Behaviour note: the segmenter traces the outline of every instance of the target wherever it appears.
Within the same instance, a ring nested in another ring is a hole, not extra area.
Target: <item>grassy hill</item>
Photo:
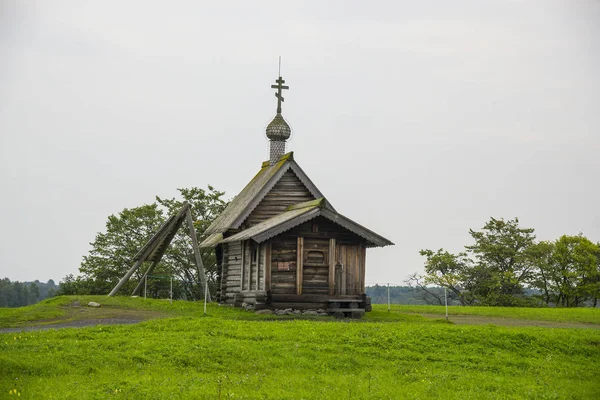
[[[509,398],[600,398],[600,328],[600,310],[461,308],[451,309],[451,320],[461,312],[483,321],[521,321],[535,325],[541,320],[555,324],[576,324],[590,328],[552,328],[531,326],[470,325],[449,323],[442,319],[444,310],[438,307],[396,306],[388,314],[386,306],[378,306],[361,321],[340,321],[327,317],[306,316],[301,318],[264,316],[211,304],[205,317],[201,303],[175,302],[125,298],[79,297],[81,305],[93,299],[103,304],[102,308],[71,307],[75,297],[61,297],[19,309],[0,309],[0,328],[35,325],[64,324],[107,318],[135,318],[148,320],[134,325],[100,325],[94,327],[0,334],[0,399],[21,394],[20,398],[114,398],[288,399]]]

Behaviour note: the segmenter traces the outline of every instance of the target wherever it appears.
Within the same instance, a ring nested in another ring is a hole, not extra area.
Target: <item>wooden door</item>
[[[303,272],[302,290],[302,294],[328,294],[329,282],[329,239],[313,238],[306,237],[303,241],[302,274]]]
[[[358,294],[359,270],[359,266],[360,250],[358,245],[339,245],[336,252],[337,254],[337,258],[335,274],[335,294],[340,295],[354,295]]]

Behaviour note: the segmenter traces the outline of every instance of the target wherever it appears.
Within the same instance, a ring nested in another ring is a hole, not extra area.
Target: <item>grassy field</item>
[[[11,398],[18,392],[21,398],[48,398],[65,399],[98,398],[157,399],[161,398],[240,399],[298,399],[501,398],[594,399],[600,396],[600,330],[552,328],[454,325],[443,320],[419,317],[417,308],[394,307],[391,313],[379,306],[362,321],[338,321],[331,318],[281,319],[210,305],[207,316],[203,316],[201,304],[136,299],[81,298],[81,302],[100,299],[106,315],[130,315],[135,309],[161,317],[134,325],[112,326],[0,334],[0,398]],[[88,318],[90,314],[73,313],[69,305],[74,299],[62,297],[16,311],[0,309],[0,327],[15,326]],[[546,318],[564,322],[597,321],[598,314],[581,316],[578,309],[570,316],[562,310],[542,310]],[[528,318],[524,309],[509,309],[515,312],[497,311],[510,318]],[[439,310],[423,309],[424,313],[439,314]]]

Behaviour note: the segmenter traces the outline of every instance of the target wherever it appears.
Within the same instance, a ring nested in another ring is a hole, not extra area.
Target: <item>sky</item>
[[[268,157],[268,142],[263,131],[277,110],[272,88],[278,72],[278,57],[282,56],[282,75],[290,89],[284,93],[283,115],[294,130],[287,149],[338,211],[393,241],[395,246],[368,250],[366,284],[402,284],[410,273],[422,271],[424,261],[418,250],[443,248],[456,253],[471,243],[469,229],[479,230],[491,218],[518,218],[522,226],[535,228],[538,240],[553,240],[564,234],[582,233],[595,242],[600,240],[600,4],[595,0],[561,1],[459,0],[447,1],[220,1],[0,1],[0,276],[16,280],[61,280],[66,274],[75,274],[97,233],[103,231],[108,215],[154,201],[154,196],[175,197],[178,188],[213,185],[231,198],[241,190]]]

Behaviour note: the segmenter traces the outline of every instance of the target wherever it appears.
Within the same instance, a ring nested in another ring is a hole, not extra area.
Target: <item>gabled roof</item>
[[[259,243],[269,239],[301,224],[320,216],[324,217],[348,230],[364,239],[369,247],[381,247],[394,244],[392,242],[360,225],[346,217],[327,207],[327,201],[323,198],[290,206],[287,211],[220,241],[212,241],[213,246],[217,244],[251,239]],[[202,247],[210,247],[208,239],[203,242]]]
[[[209,237],[202,243],[202,247],[210,246],[207,242],[214,234],[223,233],[230,229],[237,229],[260,202],[286,172],[291,169],[314,197],[320,199],[323,195],[294,160],[293,157],[293,151],[282,156],[277,163],[270,165],[268,161],[263,162],[261,169],[239,194],[232,200],[226,208],[213,222],[205,232]],[[329,206],[333,211],[333,207]]]

